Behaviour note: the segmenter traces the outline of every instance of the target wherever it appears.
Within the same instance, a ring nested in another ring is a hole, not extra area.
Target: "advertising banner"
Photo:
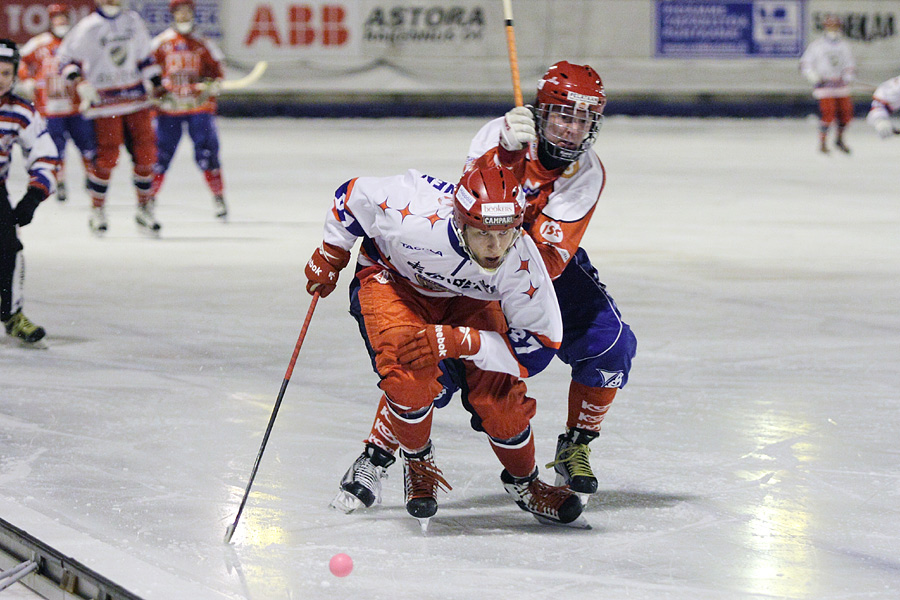
[[[794,58],[802,54],[804,46],[804,0],[656,0],[656,56],[683,58],[735,58],[742,57],[765,58]]]
[[[51,4],[55,4],[54,0],[3,0],[0,4],[0,38],[8,38],[19,44],[23,44],[36,35],[46,32],[49,28],[49,17],[46,8]],[[91,12],[95,5],[94,0],[71,0],[64,3],[71,8],[71,18],[73,23]]]

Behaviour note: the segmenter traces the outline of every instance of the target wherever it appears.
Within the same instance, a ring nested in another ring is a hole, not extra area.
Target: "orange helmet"
[[[195,10],[195,5],[194,0],[169,0],[169,8],[170,12],[174,12],[175,9],[180,5],[189,5],[192,10]]]

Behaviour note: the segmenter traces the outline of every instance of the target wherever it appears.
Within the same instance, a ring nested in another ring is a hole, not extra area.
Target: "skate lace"
[[[561,451],[553,462],[547,463],[546,468],[552,468],[559,464],[564,464],[572,477],[578,476],[593,477],[593,473],[589,462],[590,448],[587,444],[575,444],[569,446]]]
[[[387,473],[380,468],[371,463],[367,458],[359,458],[355,466],[354,475],[354,481],[360,483],[370,490],[374,490],[380,478],[386,477]]]
[[[15,320],[9,328],[9,332],[13,335],[23,334],[28,335],[34,332],[38,327],[23,314],[20,313],[14,318]]]
[[[538,479],[534,479],[527,487],[530,497],[527,503],[532,511],[542,514],[546,514],[554,516],[558,516],[558,510],[566,500],[570,497],[572,493],[567,486],[552,486]]]
[[[406,483],[407,497],[410,498],[433,497],[439,488],[448,493],[452,488],[444,478],[441,470],[431,460],[407,460],[408,475]]]

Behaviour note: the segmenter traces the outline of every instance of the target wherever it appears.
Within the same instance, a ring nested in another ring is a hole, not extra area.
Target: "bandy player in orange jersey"
[[[224,197],[224,189],[219,158],[219,142],[215,124],[216,104],[215,98],[221,89],[223,53],[212,43],[195,32],[195,10],[193,0],[170,0],[169,6],[174,21],[172,26],[154,38],[152,45],[156,60],[163,70],[163,82],[169,92],[170,101],[159,105],[157,115],[157,164],[155,168],[154,192],[158,193],[185,128],[194,145],[194,160],[203,173],[214,198],[216,216],[224,221],[227,217],[227,208]]]
[[[62,202],[67,198],[64,160],[66,143],[70,138],[82,155],[86,173],[90,173],[96,153],[93,125],[78,112],[79,100],[73,83],[67,81],[60,75],[56,55],[62,39],[71,28],[70,8],[63,4],[53,4],[48,7],[50,30],[35,36],[23,46],[18,76],[20,80],[19,89],[34,99],[35,107],[46,120],[48,131],[56,146],[60,159],[60,166],[57,174],[57,199]]]

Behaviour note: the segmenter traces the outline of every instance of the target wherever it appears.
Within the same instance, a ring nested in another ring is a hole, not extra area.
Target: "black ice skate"
[[[223,221],[227,221],[228,211],[226,203],[223,195],[219,194],[214,196],[215,217]]]
[[[30,321],[20,310],[11,316],[4,324],[7,334],[29,345],[33,345],[37,344],[45,337],[46,333],[44,329]]]
[[[582,496],[582,502],[586,504],[588,495],[596,493],[598,486],[598,482],[592,471],[589,460],[590,454],[589,443],[597,437],[600,433],[577,428],[573,428],[558,437],[555,459],[546,465],[546,468],[554,468],[557,474],[555,484],[568,486],[575,492]]]
[[[381,503],[382,479],[387,478],[386,469],[395,462],[395,458],[383,450],[372,444],[367,444],[364,451],[344,474],[340,484],[340,491],[330,504],[331,507],[348,514],[362,507],[370,507],[376,503]]]
[[[848,146],[844,142],[842,138],[838,138],[835,142],[835,147],[846,154],[850,154],[851,152]]]
[[[521,509],[532,514],[538,521],[545,524],[560,525],[582,528],[591,528],[582,515],[583,507],[577,495],[565,486],[558,487],[549,485],[538,478],[538,471],[537,466],[533,473],[527,477],[519,478],[514,477],[505,469],[501,472],[501,477],[505,490],[510,494]]]
[[[108,229],[108,223],[104,207],[100,206],[96,206],[92,208],[89,220],[89,228],[93,234],[99,237],[104,236]]]
[[[61,181],[57,183],[56,194],[57,200],[60,202],[65,202],[67,199],[67,192],[65,182]]]
[[[439,488],[449,491],[452,489],[434,463],[433,446],[430,442],[424,450],[411,455],[401,450],[404,465],[405,497],[407,512],[419,520],[423,532],[427,532],[429,520],[437,511],[436,495]]]

